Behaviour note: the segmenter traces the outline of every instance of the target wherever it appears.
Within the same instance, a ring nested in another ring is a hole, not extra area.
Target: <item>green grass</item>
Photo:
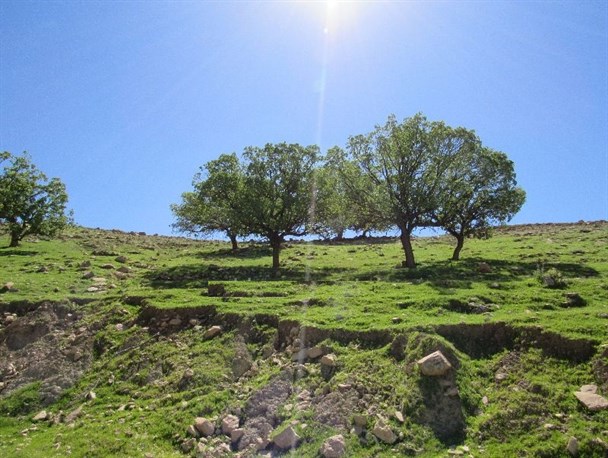
[[[189,424],[199,415],[216,417],[245,405],[249,396],[279,373],[282,367],[261,354],[273,342],[274,328],[254,327],[260,337],[247,343],[258,370],[235,382],[230,368],[236,352],[233,332],[205,342],[193,327],[160,335],[135,324],[141,307],[126,297],[142,297],[148,305],[170,312],[193,306],[214,306],[221,316],[272,315],[329,331],[386,331],[407,336],[402,358],[394,359],[389,346],[331,340],[323,342],[338,356],[339,369],[330,381],[323,380],[316,364],[307,364],[309,375],[295,384],[298,389],[337,391],[340,383],[364,387],[368,401],[403,437],[391,447],[368,436],[361,440],[347,433],[348,456],[445,456],[449,445],[437,439],[431,428],[419,421],[425,388],[413,363],[434,348],[444,348],[460,362],[456,379],[466,420],[466,439],[457,446],[468,448],[473,456],[566,456],[565,446],[570,436],[577,436],[584,456],[602,456],[596,438],[608,442],[608,412],[589,413],[579,406],[572,393],[583,384],[594,383],[608,391],[608,382],[597,375],[598,355],[589,361],[575,362],[548,356],[532,344],[515,352],[505,349],[478,359],[462,352],[434,332],[441,325],[506,323],[516,329],[533,327],[571,339],[586,339],[597,345],[608,342],[608,224],[522,226],[497,230],[490,240],[467,240],[460,262],[449,261],[453,242],[448,236],[415,239],[415,252],[419,266],[415,271],[401,268],[403,254],[398,241],[387,239],[335,244],[315,242],[290,242],[281,253],[281,277],[274,278],[270,269],[271,251],[261,243],[243,243],[240,250],[232,254],[227,243],[73,228],[56,240],[27,240],[19,248],[0,248],[0,286],[12,281],[14,289],[0,294],[0,307],[15,309],[46,300],[70,303],[83,315],[82,323],[95,328],[94,362],[79,382],[46,410],[68,413],[83,404],[84,415],[72,425],[39,423],[32,429],[31,417],[41,408],[37,383],[0,397],[0,456],[46,456],[183,456],[179,446]],[[292,456],[316,456],[322,441],[337,431],[316,422],[311,409],[302,411],[282,410],[283,427],[293,420],[304,442]],[[568,292],[576,292],[586,301],[583,307],[564,307]],[[558,288],[546,287],[541,278],[548,271],[565,283]],[[220,297],[208,296],[208,286],[223,284],[226,294]],[[103,267],[107,264],[131,269],[125,276]],[[494,376],[507,365],[507,379],[496,383]],[[405,413],[406,421],[401,425],[392,416],[396,409]],[[492,273],[479,273],[479,262],[489,263]],[[181,378],[188,367],[195,371],[187,384]],[[278,354],[281,364],[288,364],[289,355]],[[89,271],[106,282],[83,277]],[[89,390],[98,394],[95,400],[86,400]],[[481,306],[484,313],[465,313]],[[123,332],[116,329],[118,323],[128,324]]]

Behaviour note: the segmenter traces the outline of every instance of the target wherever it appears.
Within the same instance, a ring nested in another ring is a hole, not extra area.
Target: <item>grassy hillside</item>
[[[0,454],[4,456],[249,456],[268,455],[317,456],[329,437],[342,434],[346,456],[569,456],[577,445],[580,456],[605,456],[608,449],[608,410],[591,411],[573,395],[584,385],[595,385],[600,396],[608,393],[608,223],[515,226],[496,230],[490,240],[467,240],[460,262],[451,262],[452,239],[445,237],[420,238],[414,242],[419,269],[401,269],[403,254],[396,239],[350,241],[342,243],[290,242],[282,252],[282,277],[272,277],[270,250],[260,243],[244,243],[234,254],[226,243],[77,228],[69,230],[58,240],[28,240],[19,248],[0,248]],[[446,374],[436,377],[423,375],[415,361],[439,349],[453,366]],[[243,435],[235,441],[221,431],[221,421],[233,414]],[[206,417],[217,429],[207,438],[191,427],[196,417]],[[205,336],[211,326],[221,326],[218,336]],[[44,409],[47,419],[32,420]],[[279,447],[292,432],[290,446]]]

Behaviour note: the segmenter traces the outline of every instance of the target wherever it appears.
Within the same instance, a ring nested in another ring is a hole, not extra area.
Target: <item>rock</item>
[[[209,339],[213,338],[221,333],[222,329],[221,326],[216,326],[211,327],[207,329],[203,335],[203,339]]]
[[[0,291],[2,292],[6,292],[14,290],[14,283],[12,282],[8,282],[4,284],[4,285]]]
[[[100,288],[95,286],[92,286],[88,288],[85,290],[88,292],[99,292],[100,290]]]
[[[85,279],[90,279],[95,277],[95,274],[91,271],[87,271],[87,272],[83,274],[82,278]]]
[[[284,430],[276,436],[274,437],[273,441],[276,446],[282,450],[292,449],[297,447],[301,439],[300,437],[290,425],[289,427]]]
[[[122,266],[117,269],[117,272],[124,274],[127,274],[131,273],[132,269],[130,267],[124,266]]]
[[[228,415],[224,417],[221,423],[221,428],[223,433],[231,437],[233,431],[239,428],[239,418],[234,415]]]
[[[331,353],[333,354],[328,354],[323,356],[320,361],[321,365],[332,367],[335,367],[337,359],[335,354]]]
[[[244,435],[245,431],[243,428],[235,428],[230,434],[231,442],[235,443],[239,441],[242,436]]]
[[[587,392],[595,394],[597,393],[597,389],[598,389],[597,385],[591,384],[587,384],[589,385],[583,385],[579,390],[579,392]]]
[[[69,424],[72,423],[82,415],[82,406],[80,406],[68,414],[65,418],[65,423]]]
[[[91,267],[91,261],[87,260],[88,261],[84,261],[78,265],[80,269],[85,269]]]
[[[127,262],[127,258],[126,257],[121,255],[121,256],[116,257],[115,260],[117,262],[123,264]]]
[[[491,273],[492,271],[492,267],[486,262],[480,262],[478,265],[478,272],[482,273],[483,274]]]
[[[499,383],[507,379],[509,375],[504,372],[498,371],[495,375],[494,380]]]
[[[178,317],[174,317],[167,323],[171,326],[175,326],[176,327],[181,325],[182,324],[182,320]]]
[[[107,264],[103,264],[100,266],[102,269],[111,270],[115,270],[115,266],[113,264],[105,263]]]
[[[49,419],[49,415],[47,411],[43,410],[34,416],[32,420],[35,421],[45,421]]]
[[[346,454],[345,439],[341,434],[330,437],[323,444],[320,449],[320,454],[325,458],[340,458]]]
[[[210,284],[212,285],[208,285],[208,290],[207,295],[211,297],[221,297],[225,295],[226,294],[226,290],[224,285],[222,284]]]
[[[35,271],[38,273],[46,273],[50,270],[45,266],[41,266]]]
[[[575,393],[575,395],[580,402],[588,409],[592,411],[596,411],[603,410],[608,408],[608,400],[601,396],[595,393],[589,392],[584,392],[580,391]]]
[[[403,414],[399,411],[395,411],[394,415],[398,422],[400,423],[404,423],[405,421]]]
[[[403,322],[403,319],[400,317],[393,317],[392,319],[392,323],[394,324],[398,324]]]
[[[183,452],[187,453],[193,450],[197,443],[196,439],[194,438],[190,438],[186,440],[181,444],[181,448]]]
[[[365,415],[357,414],[353,416],[353,423],[357,426],[364,428],[366,427],[368,421],[368,417]]]
[[[417,364],[422,374],[428,376],[441,376],[447,373],[452,367],[447,358],[439,351],[435,351],[437,352],[432,353],[417,361]]]
[[[192,437],[197,438],[201,435],[200,434],[198,430],[196,429],[194,425],[190,425],[187,430],[187,434]]]
[[[307,349],[306,353],[307,357],[311,359],[315,359],[323,355],[324,352],[322,348],[316,346],[311,348]]]
[[[86,396],[87,399],[90,400],[95,400],[97,397],[95,392],[93,391],[89,391]]]
[[[566,449],[571,456],[578,456],[579,452],[579,446],[578,441],[576,437],[573,436],[569,438]]]
[[[115,327],[116,331],[120,332],[124,330],[124,325],[121,323],[119,323],[115,325]]]
[[[489,400],[487,396],[483,396],[482,400],[482,404],[485,406],[487,406],[489,404]]]
[[[560,306],[567,308],[574,307],[582,307],[586,305],[586,301],[576,292],[568,292],[564,294],[565,300]]]
[[[392,444],[396,442],[397,437],[389,426],[385,425],[383,421],[379,420],[375,425],[372,431],[372,434],[382,441],[388,444]]]
[[[117,272],[114,272],[114,276],[119,280],[123,280],[128,278],[128,274],[119,271],[115,271]]]
[[[203,436],[208,437],[214,434],[215,431],[215,427],[213,423],[207,419],[202,417],[197,417],[195,420],[194,426],[199,433]]]

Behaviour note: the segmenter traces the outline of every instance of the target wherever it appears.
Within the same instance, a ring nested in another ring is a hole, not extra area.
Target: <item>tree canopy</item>
[[[20,156],[15,156],[5,151],[0,156],[0,162],[3,166],[0,175],[0,221],[7,225],[10,236],[10,247],[17,247],[21,240],[28,235],[52,236],[65,227],[70,219],[66,214],[66,208],[68,197],[65,186],[58,178],[48,179],[31,161],[30,157],[25,153]]]
[[[273,272],[278,273],[281,245],[287,236],[301,236],[311,233],[340,239],[346,231],[383,231],[397,227],[405,257],[404,266],[416,268],[412,239],[415,229],[427,227],[440,227],[457,239],[452,259],[457,260],[466,237],[482,235],[490,225],[508,221],[525,202],[525,192],[517,186],[513,164],[504,153],[485,147],[474,131],[461,127],[451,127],[442,122],[431,121],[419,113],[400,122],[393,116],[370,132],[349,137],[346,148],[332,147],[320,164],[319,147],[284,143],[245,148],[241,156],[225,154],[205,165],[193,181],[194,190],[182,194],[182,204],[171,206],[177,219],[174,227],[185,232],[200,233],[224,231],[232,241],[235,250],[237,236],[253,235],[268,239],[273,253]]]

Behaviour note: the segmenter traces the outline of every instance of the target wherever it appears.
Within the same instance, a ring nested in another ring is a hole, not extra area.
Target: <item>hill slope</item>
[[[515,226],[496,230],[492,239],[467,241],[460,262],[449,262],[452,240],[442,237],[417,239],[415,247],[420,267],[414,271],[400,268],[402,255],[396,240],[382,239],[341,243],[292,242],[282,251],[282,278],[273,279],[268,248],[249,242],[233,253],[225,243],[76,228],[54,241],[32,240],[15,249],[0,249],[0,378],[0,453],[4,456],[255,456],[259,455],[332,456],[330,448],[347,456],[569,456],[577,446],[581,456],[606,456],[608,410],[586,406],[573,394],[582,387],[598,393],[578,397],[601,400],[608,392],[608,223]],[[416,361],[439,350],[452,366],[439,375],[425,375]]]

